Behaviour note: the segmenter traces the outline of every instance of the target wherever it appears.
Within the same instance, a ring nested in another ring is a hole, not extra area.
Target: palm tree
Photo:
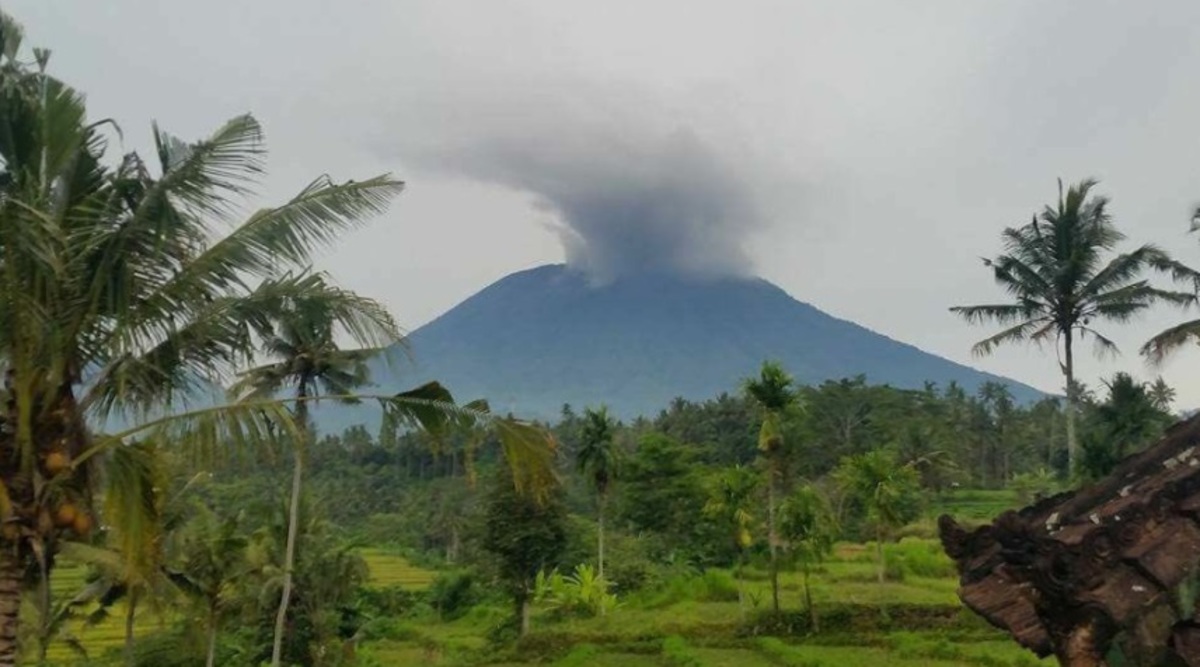
[[[298,276],[280,273],[280,268],[307,266],[310,252],[382,210],[403,185],[387,176],[339,185],[322,176],[285,205],[258,211],[226,233],[235,198],[247,192],[252,178],[261,172],[262,146],[260,125],[249,115],[233,119],[206,140],[190,145],[154,128],[157,169],[134,153],[107,167],[102,125],[87,123],[81,94],[45,73],[48,54],[38,50],[36,67],[19,60],[21,29],[10,17],[0,15],[0,229],[0,373],[5,378],[0,396],[0,519],[3,523],[0,551],[0,666],[16,663],[22,573],[30,563],[38,563],[47,577],[61,538],[86,534],[92,525],[88,482],[112,461],[100,455],[137,433],[157,442],[171,430],[187,445],[245,442],[263,438],[262,420],[287,420],[275,404],[201,409],[184,415],[162,416],[227,377],[248,357],[264,311],[283,300],[304,296],[337,300],[344,296]],[[78,520],[69,527],[38,519],[58,512],[68,496],[76,503]],[[91,427],[107,422],[117,433],[97,435]]]
[[[293,409],[298,430],[293,449],[293,470],[286,545],[284,554],[282,591],[276,619],[271,664],[276,667],[280,664],[283,638],[288,608],[292,594],[295,548],[303,470],[311,436],[309,417],[309,401],[318,401],[321,396],[349,396],[368,381],[367,361],[375,351],[361,349],[341,350],[336,341],[340,330],[361,345],[379,346],[400,340],[399,329],[384,307],[371,300],[346,294],[337,310],[326,299],[303,297],[286,301],[277,312],[271,314],[274,331],[263,343],[263,352],[275,361],[247,371],[232,391],[246,399],[260,400],[293,388],[296,400]],[[325,283],[324,277],[317,275],[318,282]]]
[[[183,589],[201,604],[206,638],[206,667],[214,667],[215,663],[218,631],[223,617],[237,599],[237,583],[251,572],[245,557],[249,542],[240,529],[240,516],[219,519],[209,508],[199,506],[195,515],[184,528],[179,540],[181,561],[178,565],[177,577],[183,581]]]
[[[1117,353],[1117,346],[1094,328],[1094,321],[1126,322],[1159,301],[1186,306],[1196,300],[1192,294],[1158,289],[1141,276],[1149,269],[1164,271],[1177,280],[1194,280],[1197,274],[1176,262],[1154,245],[1143,245],[1129,252],[1105,258],[1126,236],[1116,229],[1108,212],[1109,198],[1090,195],[1097,181],[1086,180],[1063,191],[1059,181],[1059,200],[1054,207],[1048,206],[1023,227],[1005,229],[1002,235],[1005,253],[983,262],[992,270],[995,280],[1014,301],[1010,303],[954,307],[950,309],[970,323],[996,322],[1006,328],[974,345],[973,352],[978,355],[990,354],[998,345],[1017,342],[1054,343],[1060,352],[1060,367],[1064,376],[1067,395],[1066,417],[1069,467],[1074,472],[1078,454],[1076,416],[1078,405],[1074,349],[1076,339],[1091,335],[1098,353]]]
[[[1141,349],[1141,353],[1153,363],[1158,364],[1187,343],[1200,341],[1200,319],[1188,321],[1167,329],[1154,336]],[[1193,215],[1189,232],[1195,232],[1200,231],[1200,207]],[[1174,393],[1172,389],[1169,396],[1162,397],[1173,401]],[[1195,281],[1194,286],[1200,291],[1200,281]],[[1170,389],[1163,383],[1163,389]]]
[[[1148,387],[1149,397],[1156,408],[1164,412],[1169,413],[1172,405],[1176,397],[1176,390],[1172,387],[1160,376]]]
[[[793,380],[777,362],[763,362],[758,378],[747,379],[744,383],[745,392],[759,407],[763,414],[757,446],[766,460],[768,508],[768,540],[770,559],[773,611],[779,613],[778,568],[778,537],[776,529],[776,481],[779,476],[784,443],[781,424],[784,411],[796,402],[796,394],[793,388]]]
[[[912,465],[900,465],[892,451],[877,449],[861,455],[844,458],[834,473],[834,478],[843,492],[858,501],[866,509],[866,518],[875,530],[878,569],[877,574],[879,583],[884,583],[886,574],[886,564],[883,543],[888,529],[901,527],[918,516],[920,512],[919,475]]]
[[[604,580],[604,550],[605,506],[610,486],[619,473],[620,463],[620,451],[615,441],[615,433],[616,423],[609,414],[606,407],[602,406],[596,410],[589,408],[584,411],[577,457],[578,470],[588,478],[597,496],[598,536],[598,577]]]
[[[288,202],[235,219],[236,205],[262,171],[262,131],[252,116],[235,117],[202,142],[186,143],[154,127],[155,163],[130,152],[117,161],[105,160],[104,124],[88,123],[81,94],[45,73],[49,52],[35,50],[35,64],[20,60],[21,27],[0,12],[0,303],[0,623],[0,667],[17,662],[23,572],[38,569],[48,578],[61,539],[86,535],[93,525],[89,481],[114,464],[104,454],[133,438],[172,445],[209,458],[296,432],[285,400],[253,400],[231,405],[194,407],[250,364],[258,342],[274,333],[268,315],[300,300],[327,301],[336,313],[352,309],[358,298],[304,271],[313,253],[383,210],[404,185],[387,175],[339,184],[322,175]],[[519,486],[537,493],[553,480],[554,442],[542,429],[455,406],[445,389],[433,383],[403,394],[376,397],[389,415],[415,425],[435,425],[463,415],[494,426]],[[78,499],[77,519],[68,526],[45,520],[56,515],[62,497]]]
[[[792,556],[801,563],[803,592],[813,632],[819,632],[819,618],[811,596],[810,581],[810,570],[812,565],[819,562],[831,553],[837,533],[837,527],[832,510],[826,498],[810,483],[798,489],[785,500],[781,509],[782,518],[781,522]]]
[[[735,554],[734,576],[737,585],[740,615],[745,616],[744,593],[742,575],[745,559],[745,552],[753,544],[753,537],[750,531],[754,521],[752,510],[759,483],[758,476],[751,470],[738,465],[727,469],[714,479],[709,491],[709,497],[702,511],[704,515],[716,521],[722,528],[727,529]]]

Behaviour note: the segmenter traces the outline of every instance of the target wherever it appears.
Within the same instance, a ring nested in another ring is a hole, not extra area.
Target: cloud
[[[439,100],[455,109],[480,109],[481,114],[460,115],[432,100],[417,110],[421,137],[391,144],[403,159],[420,168],[498,184],[532,194],[539,208],[552,214],[570,266],[585,271],[598,283],[644,272],[667,272],[698,276],[749,275],[753,268],[745,246],[749,235],[766,227],[766,166],[755,160],[747,142],[717,118],[685,117],[679,109],[671,109],[629,89],[573,84],[570,91],[551,95],[552,84],[543,83],[492,97],[452,96]]]

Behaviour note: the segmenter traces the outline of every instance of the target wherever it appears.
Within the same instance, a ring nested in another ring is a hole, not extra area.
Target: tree
[[[29,561],[44,559],[70,531],[38,521],[39,515],[56,510],[49,490],[70,491],[87,500],[88,479],[97,474],[105,452],[132,435],[163,441],[170,431],[182,446],[242,443],[264,439],[263,422],[287,420],[278,405],[222,406],[162,417],[230,377],[250,353],[264,312],[282,299],[317,292],[319,286],[285,270],[307,266],[312,248],[323,246],[385,208],[403,184],[387,176],[338,184],[322,176],[282,206],[258,210],[242,223],[230,225],[234,198],[244,195],[262,168],[262,130],[250,115],[232,119],[203,142],[187,143],[155,128],[156,165],[134,154],[106,162],[103,124],[88,123],[81,95],[45,72],[49,52],[35,51],[36,67],[19,60],[21,28],[4,15],[0,19],[0,275],[0,370],[4,378],[0,434],[0,475],[6,494],[0,507],[5,528],[0,557],[0,666],[16,661],[21,573]],[[133,424],[107,436],[93,434],[91,425]]]
[[[530,620],[529,612],[538,573],[552,570],[557,567],[567,544],[566,511],[559,489],[552,490],[540,501],[526,494],[518,494],[508,470],[501,468],[501,472],[496,478],[488,500],[483,548],[493,554],[500,574],[512,593],[521,637],[528,633]]]
[[[709,491],[709,497],[702,512],[721,526],[731,542],[736,555],[734,574],[738,589],[739,610],[744,615],[745,611],[742,572],[744,567],[746,550],[754,543],[751,531],[754,520],[752,512],[759,484],[758,476],[750,469],[738,465],[723,471],[715,480]]]
[[[765,460],[767,474],[768,522],[768,542],[770,557],[770,571],[773,611],[779,613],[778,560],[778,537],[776,529],[776,487],[784,445],[782,421],[784,411],[796,402],[793,380],[777,362],[764,362],[757,377],[748,379],[744,383],[745,392],[759,407],[762,413],[762,423],[758,440],[758,447]]]
[[[811,566],[830,554],[837,534],[836,522],[829,504],[825,497],[812,485],[805,485],[795,490],[783,503],[780,510],[780,526],[782,534],[788,545],[790,555],[801,563],[805,601],[814,633],[819,631],[819,618],[811,595],[809,579]]]
[[[881,584],[885,581],[886,565],[883,544],[887,531],[904,525],[916,518],[920,511],[919,476],[912,466],[898,464],[895,455],[888,450],[878,449],[864,454],[845,458],[834,473],[834,477],[841,489],[864,508],[867,522],[874,528],[878,562],[878,579]]]
[[[241,515],[219,518],[207,507],[199,506],[192,518],[182,530],[179,552],[182,560],[176,565],[178,576],[185,582],[184,589],[200,603],[206,640],[206,667],[215,667],[218,631],[226,613],[237,602],[237,585],[250,572],[246,559],[246,551],[249,545],[248,539],[241,531]]]
[[[1078,400],[1076,389],[1074,346],[1077,338],[1092,337],[1098,354],[1118,352],[1116,344],[1095,329],[1093,321],[1126,322],[1159,301],[1182,305],[1193,303],[1193,294],[1157,289],[1141,276],[1150,269],[1168,272],[1173,278],[1193,280],[1196,274],[1153,245],[1143,245],[1129,252],[1105,259],[1125,237],[1111,221],[1108,197],[1090,195],[1097,181],[1087,179],[1063,192],[1060,180],[1057,206],[1047,206],[1024,227],[1005,229],[1002,235],[1005,253],[983,262],[991,269],[998,285],[1015,301],[1011,303],[954,307],[950,309],[973,325],[992,321],[1007,328],[973,346],[975,355],[988,355],[999,345],[1019,342],[1054,343],[1060,354],[1060,364],[1067,392],[1066,416],[1069,469],[1074,473],[1078,451],[1076,427]],[[1149,344],[1152,350],[1162,350],[1180,338],[1178,331],[1168,336],[1166,331]]]
[[[1158,407],[1146,385],[1138,382],[1126,373],[1118,373],[1105,383],[1109,394],[1103,403],[1097,404],[1092,411],[1090,428],[1084,443],[1084,453],[1081,465],[1083,472],[1093,479],[1099,479],[1109,474],[1123,458],[1157,439],[1171,420],[1170,415]]]
[[[585,409],[577,454],[577,464],[579,471],[587,477],[596,493],[598,525],[598,578],[604,580],[604,548],[605,508],[610,486],[619,473],[620,463],[620,451],[615,441],[615,433],[616,423],[609,414],[606,407],[601,406],[598,410]]]
[[[0,15],[0,283],[0,483],[0,667],[17,661],[22,575],[28,568],[48,575],[61,539],[88,534],[93,523],[88,483],[110,462],[103,454],[134,438],[173,445],[204,460],[296,432],[284,400],[263,400],[199,408],[251,362],[257,341],[271,334],[269,314],[298,299],[323,299],[337,309],[351,295],[306,272],[312,253],[384,209],[403,184],[387,175],[339,184],[322,175],[284,205],[257,210],[239,223],[232,216],[262,170],[262,131],[252,116],[235,117],[202,142],[186,143],[154,127],[155,163],[133,153],[105,161],[104,124],[88,124],[81,94],[45,73],[49,52],[35,50],[35,66],[20,60],[21,28],[6,15]],[[554,441],[534,426],[455,407],[438,384],[379,398],[385,409],[428,424],[464,414],[493,424],[519,485],[535,491],[553,477]],[[69,528],[41,518],[55,515],[63,493],[81,499],[79,517]]]
[[[342,350],[336,340],[340,333],[365,346],[377,347],[400,340],[398,327],[384,307],[372,300],[345,292],[339,303],[333,304],[325,298],[305,295],[285,301],[269,314],[273,330],[263,343],[263,353],[275,361],[246,371],[232,392],[246,399],[261,400],[292,388],[296,401],[293,407],[297,431],[293,444],[293,468],[287,542],[283,562],[283,584],[276,622],[271,665],[280,666],[283,636],[292,589],[302,478],[311,438],[309,403],[319,401],[322,396],[340,397],[341,402],[352,402],[351,393],[368,382],[367,360],[374,350]],[[316,275],[322,294],[330,291],[323,275]]]
[[[1169,413],[1176,397],[1176,390],[1167,384],[1160,375],[1150,386],[1148,390],[1150,398],[1156,408],[1164,412]]]

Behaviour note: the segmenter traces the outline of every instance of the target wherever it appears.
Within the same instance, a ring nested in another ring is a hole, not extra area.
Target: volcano
[[[554,419],[566,402],[578,407],[605,404],[621,418],[654,415],[674,398],[702,399],[737,390],[740,380],[755,373],[764,360],[778,360],[801,384],[864,374],[870,382],[917,389],[929,380],[944,385],[954,380],[970,392],[988,380],[1006,384],[1019,402],[1043,396],[1035,388],[958,364],[829,315],[762,279],[727,278],[704,280],[661,274],[630,275],[603,286],[591,286],[586,276],[563,265],[546,265],[504,277],[409,335],[410,359],[373,367],[373,381],[385,390],[405,389],[434,378],[446,384],[460,400],[487,397],[495,410],[533,418]]]

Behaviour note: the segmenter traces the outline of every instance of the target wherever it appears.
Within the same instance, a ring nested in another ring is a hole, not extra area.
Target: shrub
[[[583,564],[576,566],[574,574],[564,576],[556,571],[547,576],[542,572],[538,573],[536,581],[536,600],[547,601],[558,611],[569,614],[598,615],[615,609],[617,602],[616,596],[608,592],[609,586],[608,582],[598,576],[590,565]]]
[[[905,575],[933,578],[953,577],[957,573],[953,563],[942,551],[939,544],[935,541],[906,538],[897,543],[884,545],[887,567],[885,574],[887,578],[902,581]]]
[[[818,659],[806,659],[800,655],[797,649],[774,637],[760,637],[758,641],[758,648],[775,661],[789,667],[822,667],[822,662]]]
[[[473,572],[465,571],[442,573],[433,581],[428,592],[429,603],[437,612],[441,620],[454,620],[459,618],[480,601],[482,595]]]
[[[600,651],[596,645],[589,643],[583,643],[577,645],[565,656],[555,663],[558,667],[586,667],[594,662],[597,655]]]
[[[677,635],[673,635],[664,639],[662,645],[662,656],[667,663],[676,667],[702,667],[702,663],[683,638]]]

